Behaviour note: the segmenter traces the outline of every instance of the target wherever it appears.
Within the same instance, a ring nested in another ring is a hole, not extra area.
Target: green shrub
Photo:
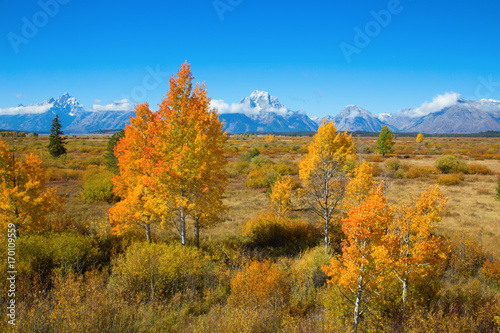
[[[263,169],[256,169],[249,172],[247,181],[245,182],[245,186],[251,188],[263,188],[270,187],[276,180],[278,176],[277,172],[273,169],[261,170]]]
[[[268,167],[273,164],[274,164],[269,157],[261,155],[260,155],[253,158],[252,159],[250,163],[250,169],[252,170],[259,169],[263,169]]]
[[[227,164],[226,169],[228,173],[228,176],[232,178],[242,175],[247,174],[250,162],[246,161],[237,161],[235,162],[231,162]]]
[[[407,173],[402,169],[398,169],[394,174],[394,178],[399,179],[404,179],[408,178]]]
[[[84,179],[83,190],[81,195],[84,202],[87,203],[106,202],[111,203],[117,201],[118,198],[113,194],[113,187],[111,179],[112,179],[113,174],[110,170],[96,169],[90,169],[84,174]]]
[[[451,155],[446,155],[437,159],[435,163],[436,168],[440,170],[441,172],[446,174],[451,173],[467,173],[468,169],[467,165],[465,161],[461,159]]]
[[[215,289],[219,281],[215,274],[216,270],[215,264],[204,254],[196,248],[182,246],[177,244],[136,243],[128,248],[125,253],[113,261],[113,271],[110,282],[110,286],[125,298],[132,300],[157,300],[168,299],[177,293],[185,293],[189,292],[203,293],[204,289]]]
[[[255,147],[252,151],[243,153],[240,156],[240,161],[244,161],[249,162],[255,157],[256,157],[260,155],[260,151],[256,148]]]
[[[401,163],[399,159],[395,157],[391,157],[386,160],[385,163],[386,166],[389,170],[396,171],[401,167]]]

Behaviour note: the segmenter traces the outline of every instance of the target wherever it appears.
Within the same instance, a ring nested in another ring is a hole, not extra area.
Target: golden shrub
[[[490,175],[494,174],[492,170],[485,165],[480,164],[476,163],[472,163],[468,165],[468,174],[486,175]]]
[[[285,281],[283,274],[277,265],[272,263],[268,260],[263,261],[252,261],[247,265],[231,279],[231,288],[232,294],[229,299],[230,304],[236,307],[268,307],[266,306],[278,307],[282,306],[287,300],[289,293],[289,288]]]
[[[445,186],[453,185],[457,185],[461,183],[464,179],[463,174],[461,173],[457,174],[453,174],[440,176],[437,180],[437,183],[440,185],[447,185]]]

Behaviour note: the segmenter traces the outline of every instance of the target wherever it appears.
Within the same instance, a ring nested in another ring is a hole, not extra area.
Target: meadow
[[[266,135],[232,135],[225,146],[229,181],[223,200],[228,209],[214,226],[201,231],[201,245],[199,250],[193,246],[192,224],[188,226],[187,252],[178,246],[178,234],[174,227],[155,228],[152,233],[153,245],[146,245],[143,233],[133,230],[119,236],[112,234],[107,212],[118,200],[103,183],[110,182],[112,172],[108,170],[105,156],[110,135],[66,136],[67,155],[57,158],[50,157],[47,151],[48,137],[3,138],[20,158],[31,152],[41,157],[46,172],[48,188],[56,188],[58,194],[65,198],[62,211],[51,217],[50,223],[43,232],[19,235],[17,326],[11,327],[2,319],[0,330],[13,329],[22,332],[135,332],[139,331],[192,332],[317,332],[348,331],[351,318],[345,302],[332,285],[326,284],[326,276],[321,269],[339,250],[334,246],[326,253],[314,228],[314,218],[300,194],[299,161],[305,157],[312,138]],[[378,302],[363,319],[363,329],[367,331],[422,332],[499,332],[500,325],[500,201],[495,200],[500,172],[500,140],[496,138],[448,137],[427,137],[419,144],[411,137],[396,137],[393,152],[383,157],[375,153],[376,137],[353,137],[359,159],[370,163],[376,181],[385,183],[388,202],[397,205],[399,201],[437,184],[448,200],[442,213],[442,218],[434,232],[445,239],[449,252],[432,287],[412,291],[415,297],[410,305],[410,314],[403,318],[392,312],[393,302]],[[248,232],[248,224],[270,208],[269,188],[279,175],[289,175],[293,182],[290,219],[302,223],[289,238],[275,243],[258,240]],[[454,156],[461,164],[461,170],[444,174],[436,163],[445,156]],[[2,305],[7,298],[2,294]]]

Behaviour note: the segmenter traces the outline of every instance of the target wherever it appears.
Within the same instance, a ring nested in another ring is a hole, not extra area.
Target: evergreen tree
[[[67,153],[65,146],[66,143],[64,138],[62,137],[63,133],[61,129],[61,125],[59,121],[58,115],[56,115],[52,122],[51,129],[51,133],[49,139],[49,144],[47,147],[51,156],[56,157]]]
[[[382,128],[377,141],[376,148],[377,152],[382,154],[384,157],[386,153],[391,153],[392,151],[392,147],[394,144],[392,133],[385,124]]]
[[[114,149],[119,140],[125,136],[124,131],[125,130],[121,130],[121,131],[114,133],[110,138],[107,145],[107,150],[104,154],[104,158],[106,159],[106,165],[110,171],[114,172],[116,174],[120,173],[119,172],[118,164],[118,160],[116,156],[115,157]]]

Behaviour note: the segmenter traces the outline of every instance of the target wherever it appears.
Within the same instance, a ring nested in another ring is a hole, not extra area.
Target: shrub
[[[291,312],[300,315],[305,315],[308,311],[317,307],[317,298],[318,292],[322,286],[326,284],[327,277],[321,266],[328,264],[332,255],[325,251],[324,246],[319,246],[305,251],[293,263],[290,268],[291,291],[290,300]]]
[[[430,176],[432,174],[438,174],[441,172],[436,168],[427,166],[423,166],[419,167],[411,166],[406,173],[408,178],[413,179],[415,178],[426,177]]]
[[[260,155],[260,151],[256,148],[255,147],[252,151],[243,153],[240,156],[240,161],[244,161],[249,162],[255,157],[259,156]]]
[[[392,157],[388,159],[385,161],[386,168],[387,167],[389,170],[396,171],[401,167],[401,163],[399,159],[394,157]]]
[[[451,155],[446,155],[437,159],[435,163],[436,168],[440,170],[443,173],[466,173],[468,172],[468,168],[466,162],[463,160]]]
[[[81,195],[84,202],[87,203],[108,202],[109,203],[116,202],[118,198],[113,194],[113,185],[111,180],[113,175],[112,171],[100,169],[90,169],[84,174],[84,179],[83,190]]]
[[[492,175],[493,173],[493,171],[486,166],[481,164],[476,163],[472,163],[468,165],[468,174],[487,175]]]
[[[448,185],[446,186],[452,185],[456,185],[460,184],[463,180],[464,178],[461,172],[458,174],[444,175],[439,177],[436,182],[440,185]]]
[[[406,179],[407,177],[407,173],[402,169],[398,169],[394,174],[394,178],[399,179]]]
[[[231,279],[231,288],[232,294],[229,299],[230,304],[236,307],[251,307],[256,308],[269,306],[278,308],[285,304],[289,294],[289,288],[285,281],[283,274],[277,265],[267,260],[261,262],[257,261],[252,261],[247,265]]]
[[[168,299],[177,293],[185,293],[189,292],[202,293],[205,288],[214,287],[218,281],[215,275],[214,263],[198,249],[190,247],[184,247],[179,244],[136,243],[128,248],[125,253],[113,261],[113,272],[110,282],[110,286],[124,297],[131,300],[157,300]]]
[[[85,165],[95,165],[97,166],[104,165],[106,162],[103,156],[89,156],[84,162]]]
[[[449,266],[452,272],[455,274],[467,277],[476,275],[481,267],[482,267],[486,259],[482,244],[477,240],[469,236],[461,235],[450,240],[450,246],[451,250],[449,262]]]
[[[247,181],[245,182],[245,186],[251,188],[261,188],[270,187],[275,180],[277,179],[278,175],[274,169],[263,170],[259,169],[256,169],[249,172]]]
[[[244,227],[244,235],[249,238],[253,245],[261,247],[283,247],[287,251],[291,251],[296,252],[307,248],[316,245],[319,239],[319,233],[317,229],[305,222],[301,221],[295,221],[286,217],[279,217],[273,213],[264,213],[253,219],[247,221]]]
[[[235,162],[231,162],[227,164],[226,169],[228,173],[228,176],[232,178],[242,175],[246,174],[248,172],[249,162],[245,161],[239,161]]]
[[[496,259],[491,259],[485,261],[480,271],[487,279],[500,285],[500,260]]]
[[[89,270],[99,262],[100,255],[97,247],[91,237],[67,233],[57,234],[38,235],[24,235],[17,239],[17,249],[16,268],[18,277],[24,284],[29,286],[31,282],[38,284],[40,288],[45,288],[49,284],[52,274],[56,271],[64,275],[72,272],[81,274]],[[0,276],[3,282],[6,273],[6,271],[1,271]],[[31,288],[28,292],[34,292]]]
[[[250,169],[252,170],[259,169],[263,169],[273,164],[273,163],[269,157],[261,155],[260,155],[253,158],[252,159],[250,163]]]

